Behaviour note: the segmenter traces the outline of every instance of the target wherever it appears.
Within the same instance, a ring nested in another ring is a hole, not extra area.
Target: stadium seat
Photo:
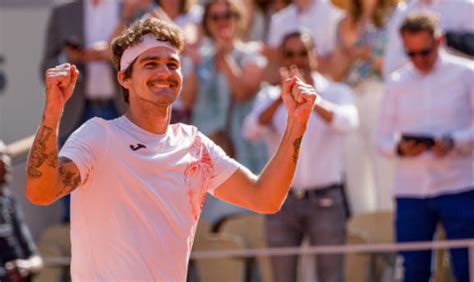
[[[245,248],[250,249],[267,248],[264,232],[264,216],[251,214],[249,215],[241,215],[228,218],[223,222],[218,231],[220,233],[225,233],[237,235],[243,240]],[[273,282],[273,274],[272,272],[270,258],[266,256],[256,257],[257,269],[261,282]]]

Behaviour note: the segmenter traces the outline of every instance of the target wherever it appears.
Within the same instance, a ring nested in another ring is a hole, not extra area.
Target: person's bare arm
[[[229,56],[226,56],[222,59],[223,63],[223,71],[227,78],[235,100],[238,101],[246,101],[252,98],[256,94],[261,82],[263,78],[263,69],[255,64],[250,64],[242,68]]]
[[[81,180],[80,174],[78,168],[71,160],[64,158],[58,158],[58,147],[57,140],[58,128],[61,116],[65,103],[72,95],[77,79],[79,73],[75,67],[68,64],[64,64],[47,70],[45,75],[46,89],[46,102],[42,120],[27,160],[27,174],[25,192],[26,196],[32,203],[40,205],[48,205],[52,203],[56,200],[72,191],[80,184]]]
[[[224,74],[227,79],[233,98],[237,101],[246,101],[252,98],[256,94],[261,82],[263,79],[264,69],[256,63],[251,63],[241,67],[230,54],[234,48],[234,43],[232,38],[225,40],[220,38],[216,40],[216,46],[217,50],[216,57],[218,67]]]
[[[288,118],[285,132],[278,149],[274,156],[267,164],[259,176],[255,176],[248,170],[239,169],[220,186],[215,190],[215,196],[223,200],[248,209],[261,213],[274,213],[279,210],[287,194],[295,171],[302,139],[306,129],[307,123],[316,99],[316,93],[313,87],[304,83],[295,76],[285,81],[282,88],[282,98],[288,110]]]

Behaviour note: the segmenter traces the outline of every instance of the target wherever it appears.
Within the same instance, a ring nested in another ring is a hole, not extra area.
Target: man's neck
[[[154,106],[153,108],[149,107],[144,108],[130,107],[129,111],[125,115],[129,120],[139,127],[151,133],[156,134],[165,134],[170,123],[171,113],[171,106],[161,108]]]

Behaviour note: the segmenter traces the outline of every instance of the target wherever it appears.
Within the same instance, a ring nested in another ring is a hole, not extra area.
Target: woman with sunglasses
[[[245,141],[241,135],[241,129],[243,120],[251,108],[254,98],[262,80],[263,72],[266,62],[265,58],[259,54],[258,44],[243,42],[240,38],[243,25],[243,16],[235,0],[210,0],[204,7],[202,26],[206,36],[199,52],[200,58],[194,68],[194,78],[186,82],[194,83],[196,91],[189,101],[193,102],[192,115],[192,122],[204,133],[223,147],[227,147],[229,155],[233,152],[236,159],[255,173],[259,172],[263,167],[267,158],[264,144],[253,144]],[[212,212],[213,216],[221,217],[226,213],[240,212],[240,210],[223,203],[215,203],[226,206]],[[211,198],[206,203],[202,216],[206,217],[206,210],[214,209]],[[217,220],[220,218],[207,218],[211,221]]]
[[[345,82],[353,89],[360,116],[360,126],[357,132],[350,134],[347,143],[347,186],[351,205],[356,213],[387,209],[391,208],[390,187],[393,176],[394,165],[389,161],[379,156],[371,144],[379,107],[383,94],[382,70],[384,50],[387,40],[386,23],[394,7],[395,0],[350,0],[346,1],[335,1],[348,12],[339,24],[337,31],[337,46],[331,70],[332,76],[335,80]]]

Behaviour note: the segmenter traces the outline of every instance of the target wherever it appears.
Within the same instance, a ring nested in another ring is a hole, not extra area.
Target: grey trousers
[[[346,219],[344,211],[343,198],[341,189],[336,188],[332,188],[303,199],[298,199],[291,195],[288,196],[280,212],[265,217],[265,236],[269,247],[277,247],[300,246],[304,236],[308,236],[311,245],[339,245],[345,243],[346,229]],[[343,259],[343,255],[318,255],[316,258],[316,269],[318,282],[342,282],[344,276]],[[297,256],[272,256],[271,258],[275,282],[295,282],[297,278]]]

